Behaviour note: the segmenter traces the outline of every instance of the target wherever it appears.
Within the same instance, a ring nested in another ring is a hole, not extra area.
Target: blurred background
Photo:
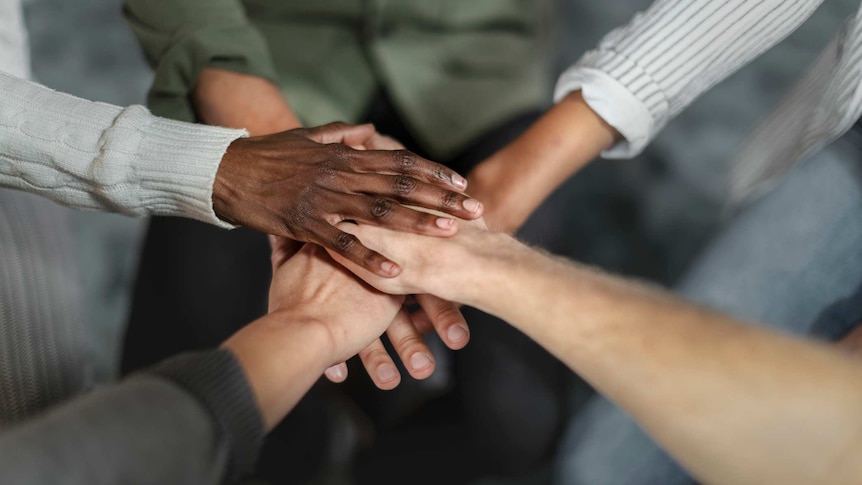
[[[807,66],[854,7],[855,0],[826,1],[812,19],[786,41],[704,97],[668,126],[651,147],[636,160],[596,162],[576,177],[581,197],[566,215],[562,226],[578,235],[580,259],[616,271],[641,276],[670,285],[720,224],[726,211],[725,196],[729,161],[745,136],[779,99],[795,78]],[[120,0],[25,0],[25,15],[31,38],[35,79],[48,86],[89,99],[123,105],[143,103],[152,76],[120,14]],[[74,245],[82,263],[88,345],[96,360],[96,377],[104,381],[114,376],[143,227],[142,220],[94,213],[74,213]],[[650,4],[650,0],[558,0],[560,12],[555,37],[560,72],[607,32]]]

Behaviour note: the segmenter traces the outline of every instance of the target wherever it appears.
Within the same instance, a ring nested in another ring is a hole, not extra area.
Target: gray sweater
[[[253,466],[264,435],[263,422],[243,371],[230,351],[221,350],[185,355],[171,359],[150,370],[132,376],[120,383],[75,399],[0,433],[0,483],[21,485],[34,484],[211,484],[234,481],[248,473]]]

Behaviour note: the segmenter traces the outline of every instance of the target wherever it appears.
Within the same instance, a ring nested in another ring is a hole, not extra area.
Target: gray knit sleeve
[[[263,425],[250,389],[238,364],[227,351],[215,351],[185,356],[170,360],[150,370],[131,377],[122,383],[90,394],[58,407],[39,417],[7,430],[0,431],[0,483],[31,484],[142,484],[163,483],[216,484],[244,473],[253,462],[263,437]]]

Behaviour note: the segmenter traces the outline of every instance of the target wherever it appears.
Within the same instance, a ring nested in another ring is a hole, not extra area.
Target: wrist
[[[248,142],[248,138],[241,138],[232,142],[227,148],[217,169],[213,184],[212,195],[212,209],[221,220],[234,225],[242,225],[234,214],[234,202],[240,190],[234,184],[235,176],[241,173],[243,162],[243,148]]]
[[[514,232],[527,220],[532,212],[562,183],[614,143],[619,134],[590,108],[579,91],[571,94],[557,104],[514,141],[475,168],[469,177],[471,194],[484,203],[486,208],[485,217],[491,229]]]
[[[294,406],[330,365],[331,341],[321,325],[307,316],[288,311],[281,311],[264,316],[241,330],[224,343],[222,347],[231,351],[243,369],[254,394],[267,430],[272,429]]]
[[[530,215],[531,210],[528,204],[519,204],[514,202],[524,196],[530,197],[522,191],[524,185],[518,183],[519,175],[518,163],[505,148],[475,167],[468,176],[468,184],[470,195],[483,203],[485,208],[483,217],[488,227],[493,231],[500,231],[508,233],[514,233]]]
[[[445,286],[449,288],[458,288],[458,298],[451,299],[483,310],[496,315],[501,305],[500,298],[503,298],[518,270],[529,252],[527,247],[508,234],[497,232],[481,232],[475,240],[467,254],[459,265],[458,279]],[[510,294],[504,298],[511,298]]]

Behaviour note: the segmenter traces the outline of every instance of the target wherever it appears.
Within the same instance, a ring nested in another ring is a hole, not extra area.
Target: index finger
[[[401,175],[406,175],[428,183],[455,189],[461,193],[467,189],[467,180],[456,172],[443,165],[428,160],[407,150],[367,150],[355,152],[356,165],[355,169],[359,172]]]

